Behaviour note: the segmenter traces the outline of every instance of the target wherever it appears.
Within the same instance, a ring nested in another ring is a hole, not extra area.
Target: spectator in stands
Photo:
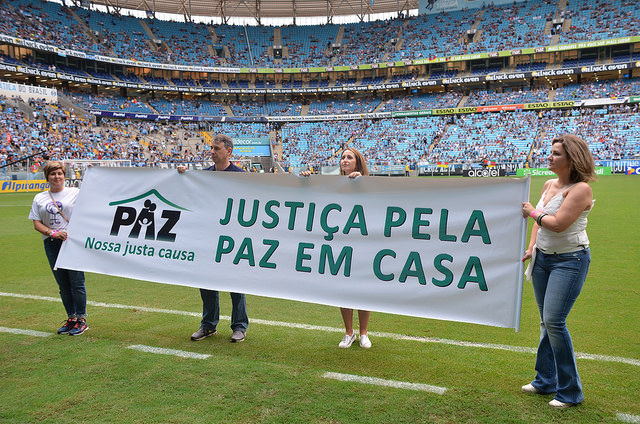
[[[528,269],[532,278],[534,293],[541,317],[541,334],[535,368],[537,373],[534,381],[522,387],[523,392],[538,394],[557,393],[549,405],[556,408],[564,408],[574,406],[582,402],[584,398],[571,338],[566,326],[566,319],[583,286],[588,273],[590,262],[589,240],[586,233],[587,217],[594,204],[592,189],[587,183],[595,179],[595,165],[587,143],[577,136],[567,134],[553,140],[548,169],[556,174],[558,178],[546,181],[540,200],[535,208],[528,202],[523,203],[522,214],[524,218],[532,217],[535,221],[529,245],[522,260],[532,259]]]
[[[83,272],[59,268],[54,268],[62,243],[67,240],[67,226],[72,215],[79,189],[71,187],[65,187],[66,166],[60,161],[49,161],[43,168],[45,179],[50,183],[50,189],[35,195],[29,217],[33,221],[34,229],[42,234],[45,252],[51,268],[60,290],[60,295],[68,317],[63,326],[58,329],[57,334],[81,335],[89,328],[87,324],[85,276]]]

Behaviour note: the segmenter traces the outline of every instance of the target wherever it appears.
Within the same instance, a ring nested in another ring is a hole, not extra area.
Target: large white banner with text
[[[121,168],[89,168],[69,226],[69,238],[63,246],[56,265],[60,267],[164,283],[228,291],[413,316],[518,328],[522,293],[523,274],[521,258],[525,245],[527,221],[521,217],[521,202],[528,199],[529,180],[512,178],[419,178],[312,176],[193,171],[180,174],[172,170]]]

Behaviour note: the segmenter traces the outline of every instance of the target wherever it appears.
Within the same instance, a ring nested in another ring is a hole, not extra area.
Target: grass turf
[[[639,415],[640,368],[636,365],[600,360],[578,359],[586,400],[580,407],[559,411],[545,405],[553,397],[522,394],[519,387],[532,379],[535,354],[476,347],[393,339],[372,335],[373,349],[337,349],[342,333],[251,323],[246,342],[231,345],[228,321],[221,321],[218,335],[194,344],[188,337],[200,325],[197,317],[89,305],[89,331],[80,337],[56,336],[41,338],[0,332],[0,394],[0,421],[10,423],[37,422],[145,422],[312,423],[383,422],[406,423],[617,422],[617,413]],[[582,293],[567,321],[577,352],[640,360],[638,264],[640,233],[636,215],[640,207],[640,178],[617,175],[602,178],[593,185],[597,205],[588,219],[593,258],[590,273]],[[0,240],[3,246],[0,292],[58,297],[57,288],[46,262],[41,241],[27,217],[34,194],[9,194],[0,196]],[[537,310],[530,285],[525,283],[521,331],[377,313],[372,314],[370,331],[534,348],[539,336]],[[90,274],[86,275],[89,301],[199,312],[201,303],[196,289]],[[248,295],[249,318],[341,328],[342,322],[337,308]],[[54,332],[65,315],[60,302],[0,296],[0,326]],[[445,395],[331,380],[321,377],[328,371],[447,387]],[[137,344],[211,354],[210,359],[198,360],[133,351],[125,347]],[[544,178],[533,178],[531,199],[538,199]],[[229,295],[221,294],[221,314],[230,315]]]

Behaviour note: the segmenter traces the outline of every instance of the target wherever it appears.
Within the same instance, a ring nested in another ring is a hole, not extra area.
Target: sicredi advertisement
[[[519,177],[523,177],[528,175],[535,176],[545,176],[554,177],[557,175],[546,168],[518,168],[515,174]],[[612,175],[611,167],[596,167],[595,172],[596,170],[596,175],[602,176],[603,175]]]

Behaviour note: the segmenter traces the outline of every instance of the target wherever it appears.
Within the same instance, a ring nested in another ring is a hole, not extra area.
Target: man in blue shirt
[[[214,290],[200,289],[201,296],[203,303],[203,313],[200,328],[192,334],[191,340],[198,341],[210,336],[217,334],[217,325],[219,321],[219,292]],[[203,170],[210,171],[244,172],[245,171],[229,161],[233,151],[233,141],[229,136],[222,134],[218,134],[212,139],[211,157],[214,165]],[[246,308],[246,298],[245,294],[237,293],[230,293],[232,302],[231,327],[233,331],[230,342],[242,342],[245,338],[246,331],[248,326],[248,318]],[[179,167],[178,172],[182,173],[187,169],[184,167]]]

